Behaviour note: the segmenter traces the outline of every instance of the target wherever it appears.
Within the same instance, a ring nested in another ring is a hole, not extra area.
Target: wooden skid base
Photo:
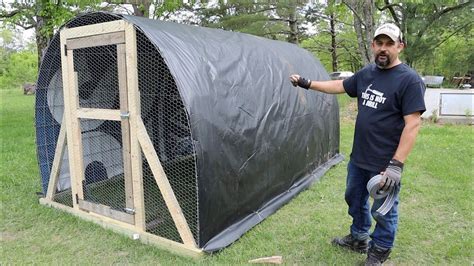
[[[40,198],[39,203],[43,205],[53,207],[69,213],[81,218],[82,219],[93,222],[105,228],[122,234],[134,239],[138,238],[141,242],[154,245],[162,249],[169,251],[178,255],[195,258],[199,258],[203,256],[204,252],[200,249],[187,247],[183,244],[179,243],[142,231],[137,231],[135,227],[132,225],[122,222],[90,212],[75,209],[65,205],[60,204],[56,202],[48,200],[45,198]]]

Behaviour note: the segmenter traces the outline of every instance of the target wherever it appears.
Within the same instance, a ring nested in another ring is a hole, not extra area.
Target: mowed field
[[[45,207],[39,204],[36,192],[41,191],[36,154],[34,122],[34,96],[24,96],[19,89],[2,89],[0,93],[0,185],[0,265],[45,264],[137,264],[145,265],[170,264],[226,265],[247,264],[248,260],[268,256],[281,255],[285,264],[294,265],[353,265],[364,261],[366,257],[330,246],[331,237],[347,234],[350,222],[344,198],[346,167],[351,148],[355,114],[356,110],[354,100],[339,95],[341,114],[341,152],[347,157],[344,161],[330,170],[322,179],[277,212],[245,234],[241,239],[222,251],[196,260],[182,257],[133,240],[55,209]],[[399,229],[396,245],[389,260],[392,265],[472,265],[474,260],[473,246],[474,130],[473,126],[453,125],[439,125],[426,122],[422,128],[414,150],[407,161],[402,181]]]

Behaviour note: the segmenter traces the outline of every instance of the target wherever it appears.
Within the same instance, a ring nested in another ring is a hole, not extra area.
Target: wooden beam
[[[193,236],[182,211],[170,184],[159,160],[159,158],[154,148],[151,140],[147,133],[145,126],[140,118],[138,126],[138,139],[143,152],[151,169],[156,182],[160,190],[164,200],[173,219],[184,244],[190,247],[196,247],[195,241]]]
[[[135,226],[109,218],[98,215],[78,209],[75,209],[44,198],[39,199],[40,204],[56,208],[74,215],[84,220],[93,222],[105,228],[125,235],[133,239],[137,239],[144,243],[154,245],[160,248],[171,252],[178,255],[195,258],[200,258],[205,254],[201,249],[188,247],[183,244],[179,243],[145,232],[136,230]]]
[[[131,224],[134,224],[134,215],[112,209],[110,206],[108,206],[101,204],[89,202],[90,201],[79,200],[78,202],[80,209],[83,209],[89,211],[120,221]]]
[[[125,28],[125,35],[126,41],[125,45],[126,59],[126,75],[128,96],[130,133],[130,151],[131,163],[133,195],[135,214],[135,225],[139,231],[146,231],[145,209],[144,198],[142,160],[142,155],[138,141],[137,134],[137,122],[141,115],[140,102],[140,95],[138,87],[137,53],[137,51],[135,27],[131,23],[126,23]]]
[[[124,31],[125,21],[123,20],[118,20],[96,24],[89,25],[78,27],[65,29],[60,33],[65,35],[66,39],[70,39],[89,36],[98,35],[109,33]]]
[[[71,183],[75,183],[77,187],[77,199],[84,199],[83,191],[84,169],[84,161],[82,139],[82,134],[80,122],[77,112],[79,108],[78,73],[74,71],[69,71],[74,69],[73,54],[73,50],[70,51],[71,56],[68,57],[69,88],[70,119],[68,132],[72,137],[71,141],[68,140],[68,148],[70,167]]]
[[[273,256],[269,257],[264,257],[251,260],[248,261],[248,263],[265,264],[281,264],[283,263],[283,259],[282,256]]]
[[[121,115],[120,110],[109,109],[87,108],[79,108],[76,110],[77,118],[86,119],[107,120],[117,121],[121,121]]]
[[[66,128],[65,117],[63,114],[63,118],[61,123],[60,130],[57,141],[53,163],[51,170],[46,196],[47,200],[53,200],[54,195],[56,192],[60,171],[60,167],[63,162],[62,161],[66,143]]]
[[[78,120],[73,115],[72,111],[75,110],[76,103],[73,98],[70,87],[74,85],[75,80],[74,75],[74,69],[72,61],[73,54],[72,51],[68,54],[66,54],[66,36],[62,30],[60,36],[61,61],[63,86],[64,104],[64,112],[63,114],[65,123],[61,125],[66,127],[65,128],[68,147],[69,164],[71,185],[71,189],[73,200],[73,207],[77,209],[79,208],[76,200],[74,200],[76,195],[83,195],[82,184],[77,185],[76,177],[74,171],[76,167],[76,156],[73,148],[76,134],[73,133],[73,120]]]
[[[132,174],[131,165],[130,130],[129,117],[122,117],[121,122],[122,145],[123,157],[124,180],[125,186],[125,193],[126,207],[130,209],[134,209],[133,196],[133,189]],[[117,47],[118,80],[120,100],[120,112],[123,114],[129,114],[128,98],[127,85],[127,80],[125,46],[126,45],[120,44]]]
[[[91,47],[101,46],[108,45],[123,44],[125,41],[125,35],[123,30],[118,32],[108,33],[97,35],[84,37],[80,37],[72,39],[68,39],[66,43],[67,43],[67,49],[77,49]]]

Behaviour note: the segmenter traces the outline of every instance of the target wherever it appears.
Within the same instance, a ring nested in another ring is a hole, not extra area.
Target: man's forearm
[[[336,94],[345,93],[342,80],[319,81],[310,81],[310,80],[300,76],[297,74],[293,74],[290,76],[290,80],[294,87],[295,86],[299,86],[306,89],[310,89],[326,93],[332,94]]]
[[[405,117],[405,126],[402,132],[399,144],[397,149],[393,158],[403,163],[404,163],[414,146],[417,135],[419,131],[421,125],[421,121],[420,114],[419,113],[415,114],[412,114]]]
[[[320,91],[326,93],[333,94],[337,94],[344,93],[345,91],[343,85],[343,81],[341,80],[333,80],[329,81],[311,81],[310,89]]]

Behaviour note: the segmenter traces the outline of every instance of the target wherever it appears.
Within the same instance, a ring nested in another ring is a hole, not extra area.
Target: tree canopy
[[[280,1],[273,0],[267,1],[260,0],[172,1],[155,0],[135,1],[121,1],[117,0],[105,1],[57,1],[39,0],[37,1],[14,1],[9,4],[2,2],[0,9],[0,17],[3,29],[18,27],[25,29],[35,28],[37,57],[39,62],[43,50],[55,32],[63,23],[79,13],[97,10],[105,10],[121,12],[157,19],[167,20],[252,34],[267,38],[291,42],[311,51],[318,57],[329,71],[348,70],[353,72],[373,60],[370,45],[375,27],[384,22],[392,22],[398,25],[404,33],[406,46],[405,50],[402,54],[402,60],[424,74],[438,74],[449,78],[455,75],[473,72],[473,54],[470,48],[473,44],[473,23],[472,14],[474,0],[404,0],[329,0],[322,2],[313,0],[299,1],[284,0]],[[4,30],[2,34],[3,44],[9,37]],[[5,58],[7,52],[3,47],[1,57]]]

